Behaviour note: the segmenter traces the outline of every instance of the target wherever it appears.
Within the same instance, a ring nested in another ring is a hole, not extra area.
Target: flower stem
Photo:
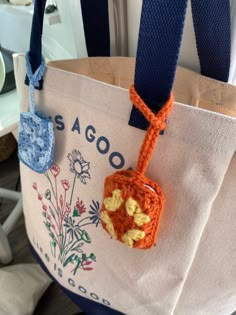
[[[58,199],[57,186],[57,181],[55,177],[55,185],[56,191],[56,195],[55,200],[56,198],[56,202],[57,210],[59,208],[58,205]]]
[[[52,243],[50,241],[50,245],[51,253],[53,255]]]
[[[54,220],[58,230],[58,235],[60,233],[59,230],[59,226],[57,221],[56,218],[55,218],[52,216]],[[51,210],[53,212],[52,208],[49,206],[49,210]],[[58,217],[58,213],[56,213],[57,215]],[[50,212],[50,214],[51,214],[51,213]],[[54,215],[55,215],[55,214],[54,213]]]
[[[68,243],[64,248],[65,252],[67,250],[65,249],[69,246],[70,246],[71,243],[73,243],[73,240],[69,241]]]
[[[66,198],[66,190],[64,190],[64,203],[62,209],[62,214],[64,214],[63,211],[65,210]]]
[[[64,249],[67,239],[67,229],[65,226],[64,240],[63,238],[62,250],[64,251]]]
[[[75,183],[76,179],[76,175],[75,173],[73,184],[71,196],[70,201],[70,206],[72,202],[72,199],[74,191]]]
[[[49,180],[53,194],[55,199],[56,199],[56,197],[53,187],[51,180],[48,174],[46,173],[45,175],[48,180]]]
[[[77,223],[77,225],[80,225],[80,223],[90,218],[90,216],[88,216],[84,218]]]
[[[91,222],[89,223],[87,223],[80,226],[80,228],[88,225],[95,224]]]
[[[51,200],[50,201],[51,203],[53,208],[54,208],[55,211],[58,216],[58,212],[55,206]]]
[[[70,252],[70,250],[74,247],[76,243],[81,241],[83,239],[81,238],[82,239],[78,239],[69,247],[71,248],[67,249],[66,254],[67,256],[68,252]]]

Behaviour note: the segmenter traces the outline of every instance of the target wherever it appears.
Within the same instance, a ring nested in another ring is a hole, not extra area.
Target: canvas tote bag
[[[28,235],[35,254],[47,270],[89,314],[115,314],[114,308],[126,314],[171,314],[174,310],[216,197],[218,193],[235,150],[235,136],[236,127],[235,118],[176,103],[167,123],[167,127],[164,133],[159,139],[147,172],[148,176],[159,183],[166,195],[166,203],[161,220],[157,243],[153,249],[145,251],[127,248],[124,244],[111,240],[101,227],[99,214],[102,201],[104,178],[120,167],[127,168],[135,166],[145,131],[128,125],[132,106],[127,88],[133,81],[134,63],[131,58],[93,58],[81,60],[55,62],[49,63],[44,79],[43,91],[36,92],[36,101],[38,108],[53,119],[55,128],[56,146],[55,164],[46,174],[40,175],[21,165],[25,220]],[[141,81],[150,74],[152,69],[163,66],[163,58],[167,56],[162,52],[157,58],[155,49],[152,57],[144,41],[151,43],[163,42],[163,30],[153,34],[155,41],[144,35],[151,33],[140,32],[135,81],[138,87],[138,74]],[[155,21],[157,12],[167,12],[162,27],[167,28],[175,22],[174,30],[180,34],[186,3],[177,4],[172,1],[163,7],[159,1],[149,2],[144,1],[142,21],[148,17],[150,21]],[[141,72],[140,57],[149,56],[150,67]],[[171,88],[171,79],[167,76],[163,76],[154,82]],[[23,108],[28,103],[27,88],[24,88],[21,99]],[[57,219],[54,208],[63,210],[63,218]],[[172,19],[173,9],[182,17],[178,22]],[[179,41],[181,36],[169,29],[168,34]],[[141,22],[141,29],[148,28],[154,29],[153,25]],[[20,67],[25,60],[20,56],[16,62]],[[169,52],[169,42],[161,48]],[[146,95],[150,96],[154,89],[150,89]],[[172,57],[172,68],[176,65]],[[57,224],[61,233],[56,232]],[[137,119],[133,119],[131,124],[135,124]],[[165,72],[173,71],[166,67]]]

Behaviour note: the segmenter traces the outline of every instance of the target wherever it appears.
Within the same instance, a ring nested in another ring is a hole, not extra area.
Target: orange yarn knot
[[[132,102],[143,114],[150,123],[142,146],[140,152],[136,170],[127,170],[119,171],[106,178],[104,188],[104,197],[101,214],[102,227],[110,234],[113,239],[116,239],[130,247],[144,249],[150,248],[155,244],[157,235],[160,218],[165,199],[162,190],[156,183],[144,176],[158,137],[161,130],[165,129],[166,125],[166,120],[173,106],[174,99],[172,93],[169,99],[156,116],[150,110],[137,93],[133,85],[130,89],[130,97]]]

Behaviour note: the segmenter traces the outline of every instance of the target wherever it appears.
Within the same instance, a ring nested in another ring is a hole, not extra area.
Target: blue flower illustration
[[[91,211],[89,211],[89,214],[91,214],[90,219],[94,225],[95,224],[96,224],[96,228],[99,224],[100,222],[100,205],[98,201],[96,202],[93,200],[91,205],[90,206]]]
[[[64,222],[65,220],[64,227],[67,228],[66,232],[71,236],[72,240],[74,240],[74,236],[77,240],[80,239],[82,232],[79,225],[75,224],[75,219],[74,221],[71,217],[67,216],[66,218],[65,216]]]

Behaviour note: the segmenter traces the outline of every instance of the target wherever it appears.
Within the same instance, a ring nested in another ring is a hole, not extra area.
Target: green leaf
[[[77,208],[75,206],[73,212],[73,217],[79,217],[80,215]]]
[[[42,212],[42,214],[46,219],[46,212]]]
[[[75,254],[73,254],[69,256],[64,263],[63,266],[64,268],[67,264],[72,263],[73,263],[74,258],[73,260]]]
[[[54,233],[50,232],[49,235],[52,239],[55,239],[55,237]]]
[[[91,259],[94,261],[96,261],[96,257],[92,252],[89,257]]]
[[[47,221],[46,224],[46,226],[50,231],[51,223]]]
[[[91,239],[88,233],[84,230],[83,231],[81,237],[86,243],[91,243]]]

